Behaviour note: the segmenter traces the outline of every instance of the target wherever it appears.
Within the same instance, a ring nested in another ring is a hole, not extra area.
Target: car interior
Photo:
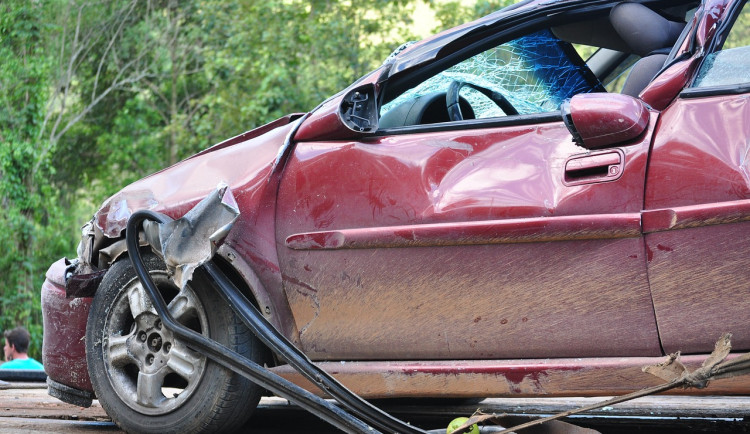
[[[692,19],[699,1],[645,4],[626,2],[617,4],[606,11],[597,11],[582,19],[570,20],[541,30],[537,27],[531,32],[467,58],[440,72],[420,81],[398,95],[389,95],[387,88],[380,112],[380,128],[385,129],[463,120],[555,112],[562,102],[578,93],[599,92],[615,92],[636,97],[674,57],[673,49],[685,30],[687,20]]]

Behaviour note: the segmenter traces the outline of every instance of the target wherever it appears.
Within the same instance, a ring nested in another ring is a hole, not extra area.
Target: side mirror
[[[378,126],[378,113],[374,87],[371,83],[350,91],[343,98],[340,109],[340,115],[342,120],[347,127],[353,131],[358,132],[373,132],[377,130]]]
[[[649,120],[649,110],[647,105],[640,100],[627,95],[606,93],[592,93],[590,94],[580,94],[563,103],[561,109],[564,122],[577,144],[587,149],[598,149],[608,147],[635,139],[646,130]]]
[[[374,84],[365,84],[350,90],[344,94],[340,94],[326,101],[307,118],[300,127],[295,135],[295,140],[301,141],[312,140],[343,140],[360,137],[378,130],[378,111],[375,88]]]

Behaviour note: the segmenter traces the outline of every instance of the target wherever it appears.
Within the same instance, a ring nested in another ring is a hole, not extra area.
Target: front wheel
[[[249,417],[259,400],[262,389],[246,379],[212,362],[176,337],[162,325],[128,258],[115,263],[106,274],[92,303],[86,331],[87,360],[91,379],[97,398],[110,417],[127,432],[159,433],[226,432],[239,428]],[[162,261],[152,254],[143,255],[144,264],[168,305],[170,313],[181,324],[261,364],[264,352],[260,343],[221,300],[207,282],[195,280],[180,291],[169,278]]]

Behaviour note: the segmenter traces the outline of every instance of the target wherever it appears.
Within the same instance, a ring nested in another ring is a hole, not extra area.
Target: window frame
[[[733,3],[730,7],[731,9],[724,14],[724,18],[718,26],[716,33],[705,54],[698,64],[688,87],[681,92],[679,96],[685,99],[725,95],[734,95],[750,93],[750,81],[743,83],[724,85],[700,87],[694,87],[696,81],[699,73],[704,66],[708,59],[709,55],[721,51],[725,42],[735,23],[745,7],[750,1],[746,0],[740,0]]]
[[[492,35],[478,37],[475,41],[429,63],[396,74],[380,83],[377,108],[379,118],[382,106],[417,85],[459,63],[487,50],[517,38],[573,20],[582,20],[589,19],[599,14],[606,14],[616,2],[604,2],[598,5],[587,8],[562,12],[549,16],[537,17],[519,24],[514,20],[503,28],[486,30]],[[389,135],[475,129],[519,125],[539,124],[562,121],[562,114],[558,111],[490,118],[465,120],[453,122],[445,122],[433,124],[415,125],[387,128],[379,128],[372,136],[377,137]],[[585,62],[571,46],[571,49],[585,66]],[[598,80],[592,72],[592,77]]]

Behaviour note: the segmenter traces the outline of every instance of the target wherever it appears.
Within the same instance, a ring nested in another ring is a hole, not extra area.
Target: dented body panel
[[[106,236],[117,237],[127,221],[122,216],[128,216],[133,210],[148,209],[163,213],[173,218],[180,218],[199,201],[216,188],[218,182],[225,182],[235,193],[240,216],[220,253],[225,252],[225,258],[230,262],[245,262],[243,269],[250,270],[257,275],[262,287],[251,287],[254,297],[266,300],[272,312],[284,312],[286,303],[274,289],[281,280],[274,241],[272,236],[275,217],[274,199],[276,194],[276,184],[284,153],[290,147],[289,136],[296,123],[277,122],[277,126],[256,137],[238,141],[228,146],[220,144],[210,149],[210,153],[199,154],[162,171],[133,183],[108,200],[94,218],[97,226]],[[292,335],[291,324],[283,322],[284,316],[279,314],[270,318],[274,325]]]
[[[576,94],[574,124],[584,136],[577,146],[561,111],[436,122],[368,130],[357,127],[379,119],[382,100],[393,80],[405,89],[426,78],[430,68],[462,50],[480,52],[482,41],[547,18],[559,26],[561,17],[580,8],[600,22],[606,1],[532,1],[520,4],[408,47],[375,70],[305,115],[291,115],[225,141],[127,187],[107,200],[84,231],[77,271],[66,279],[66,262],[52,265],[41,292],[45,323],[44,364],[51,379],[76,389],[90,391],[83,340],[89,304],[104,271],[126,251],[122,234],[131,213],[146,208],[178,219],[224,181],[234,193],[240,215],[218,251],[218,262],[273,325],[327,371],[364,397],[587,396],[621,394],[659,382],[639,368],[658,362],[663,354],[681,350],[687,365],[696,366],[722,332],[732,332],[735,351],[750,351],[748,226],[750,222],[750,88],[697,96],[687,93],[731,5],[731,0],[704,1],[673,51],[674,57],[635,99],[619,94],[607,104],[606,94]],[[705,394],[748,394],[750,382],[745,378],[715,381]],[[299,384],[308,384],[287,365],[271,369]],[[368,99],[351,99],[357,91]]]
[[[503,127],[419,135],[386,136],[364,142],[301,142],[295,147],[279,191],[277,237],[285,288],[305,352],[318,359],[363,359],[390,360],[430,358],[449,359],[638,355],[658,355],[660,351],[646,275],[639,216],[650,134],[623,147],[623,173],[618,183],[592,179],[575,186],[565,186],[566,162],[573,157],[593,157],[572,143],[566,127],[559,121],[534,126]],[[621,289],[601,292],[602,287]]]

